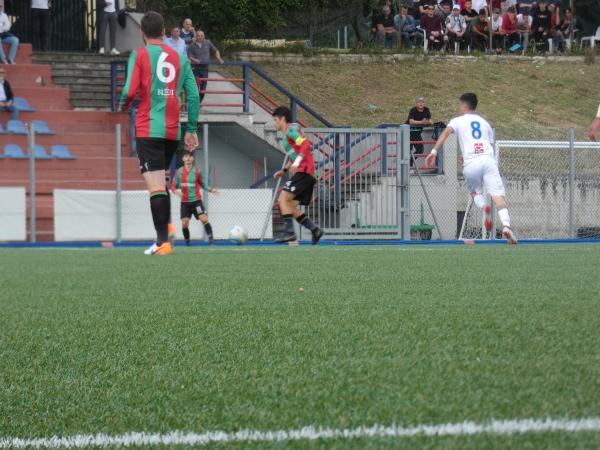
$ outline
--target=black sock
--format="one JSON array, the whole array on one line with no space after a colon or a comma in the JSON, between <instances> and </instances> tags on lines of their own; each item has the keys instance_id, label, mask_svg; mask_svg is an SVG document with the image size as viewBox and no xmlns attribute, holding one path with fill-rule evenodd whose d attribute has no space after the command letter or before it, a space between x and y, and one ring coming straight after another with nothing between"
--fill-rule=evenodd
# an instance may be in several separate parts
<instances>
[{"instance_id":1,"label":"black sock","mask_svg":"<svg viewBox=\"0 0 600 450\"><path fill-rule=\"evenodd\" d=\"M294 228L293 219L293 215L291 214L287 214L282 216L283 220L284 220L285 230L286 233L292 234L295 232Z\"/></svg>"},{"instance_id":2,"label":"black sock","mask_svg":"<svg viewBox=\"0 0 600 450\"><path fill-rule=\"evenodd\" d=\"M187 242L190 238L190 235L189 228L183 228L182 230L183 232L184 238Z\"/></svg>"},{"instance_id":3,"label":"black sock","mask_svg":"<svg viewBox=\"0 0 600 450\"><path fill-rule=\"evenodd\" d=\"M213 240L213 232L211 224L208 222L203 225L208 236L209 240Z\"/></svg>"},{"instance_id":4,"label":"black sock","mask_svg":"<svg viewBox=\"0 0 600 450\"><path fill-rule=\"evenodd\" d=\"M305 227L312 232L316 229L318 228L304 213L297 217L296 219L299 224Z\"/></svg>"},{"instance_id":5,"label":"black sock","mask_svg":"<svg viewBox=\"0 0 600 450\"><path fill-rule=\"evenodd\" d=\"M168 241L168 226L170 213L168 192L164 191L156 191L150 194L150 202L153 220L157 235L157 245L161 245L163 243Z\"/></svg>"},{"instance_id":6,"label":"black sock","mask_svg":"<svg viewBox=\"0 0 600 450\"><path fill-rule=\"evenodd\" d=\"M171 206L170 191L168 185L167 185L165 189L167 195L168 211L168 223L171 223Z\"/></svg>"}]
</instances>

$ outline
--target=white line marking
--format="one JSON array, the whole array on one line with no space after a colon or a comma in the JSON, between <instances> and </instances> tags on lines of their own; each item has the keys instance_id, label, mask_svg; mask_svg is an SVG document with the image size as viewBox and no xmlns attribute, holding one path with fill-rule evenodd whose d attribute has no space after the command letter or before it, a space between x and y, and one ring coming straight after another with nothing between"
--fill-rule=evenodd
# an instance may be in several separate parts
<instances>
[{"instance_id":1,"label":"white line marking","mask_svg":"<svg viewBox=\"0 0 600 450\"><path fill-rule=\"evenodd\" d=\"M0 438L0 448L72 448L122 446L177 445L207 445L212 443L255 442L272 442L325 439L392 438L419 436L455 436L489 434L504 435L522 433L565 432L570 433L600 431L600 416L580 419L550 419L494 420L486 423L466 422L431 425L422 425L411 427L375 425L368 427L360 427L349 429L339 429L308 426L300 429L270 431L242 430L235 432L218 431L201 433L175 431L163 434L156 433L134 432L113 436L105 434L87 435L77 435L61 437L26 439L8 437Z\"/></svg>"}]
</instances>

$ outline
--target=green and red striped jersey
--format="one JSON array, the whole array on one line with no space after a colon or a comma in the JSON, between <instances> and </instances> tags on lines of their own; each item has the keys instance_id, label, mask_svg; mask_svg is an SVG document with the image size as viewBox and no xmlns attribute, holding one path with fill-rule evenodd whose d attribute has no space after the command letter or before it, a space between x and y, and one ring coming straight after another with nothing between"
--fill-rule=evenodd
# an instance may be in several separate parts
<instances>
[{"instance_id":1,"label":"green and red striped jersey","mask_svg":"<svg viewBox=\"0 0 600 450\"><path fill-rule=\"evenodd\" d=\"M181 201L185 203L191 203L202 199L201 190L205 188L200 172L194 165L189 171L183 166L178 169L175 177L174 186L175 189L181 189L182 193L182 197Z\"/></svg>"},{"instance_id":2,"label":"green and red striped jersey","mask_svg":"<svg viewBox=\"0 0 600 450\"><path fill-rule=\"evenodd\" d=\"M199 107L199 95L197 86L187 57L174 50L165 44L151 44L133 51L129 59L127 77L120 101L119 110L125 110L138 95L139 103L136 120L136 138L159 138L171 140L180 140L180 95L185 90L188 107L188 118L186 132L196 132Z\"/></svg>"},{"instance_id":3,"label":"green and red striped jersey","mask_svg":"<svg viewBox=\"0 0 600 450\"><path fill-rule=\"evenodd\" d=\"M282 140L283 147L288 154L292 162L294 162L298 156L302 156L302 160L296 172L306 173L314 176L315 168L311 145L310 141L305 137L300 127L294 124L289 126Z\"/></svg>"}]
</instances>

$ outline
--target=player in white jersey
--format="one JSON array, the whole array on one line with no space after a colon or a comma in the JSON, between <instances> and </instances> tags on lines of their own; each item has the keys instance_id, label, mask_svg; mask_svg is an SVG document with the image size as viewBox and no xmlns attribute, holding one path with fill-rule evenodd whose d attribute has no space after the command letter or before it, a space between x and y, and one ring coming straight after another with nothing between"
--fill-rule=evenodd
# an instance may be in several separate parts
<instances>
[{"instance_id":1,"label":"player in white jersey","mask_svg":"<svg viewBox=\"0 0 600 450\"><path fill-rule=\"evenodd\" d=\"M592 121L591 125L590 125L588 133L590 140L595 141L598 139L598 133L600 129L600 106L599 106L596 118Z\"/></svg>"},{"instance_id":2,"label":"player in white jersey","mask_svg":"<svg viewBox=\"0 0 600 450\"><path fill-rule=\"evenodd\" d=\"M516 244L517 240L511 228L510 220L505 197L505 189L499 172L493 144L494 138L492 129L488 121L476 112L478 101L475 93L466 93L459 98L459 110L461 115L451 120L447 127L442 133L426 160L427 166L433 166L438 151L451 133L456 133L460 144L463 158L463 173L466 180L467 186L475 204L484 211L487 231L492 231L493 225L491 214L491 207L487 204L483 194L484 190L489 193L498 210L498 214L503 226L502 234L509 244Z\"/></svg>"}]
</instances>

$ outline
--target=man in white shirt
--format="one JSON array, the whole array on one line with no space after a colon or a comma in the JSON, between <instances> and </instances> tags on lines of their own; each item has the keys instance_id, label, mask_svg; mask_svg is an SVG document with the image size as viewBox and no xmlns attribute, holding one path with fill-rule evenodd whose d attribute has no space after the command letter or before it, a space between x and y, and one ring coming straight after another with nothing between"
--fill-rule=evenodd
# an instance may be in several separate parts
<instances>
[{"instance_id":1,"label":"man in white shirt","mask_svg":"<svg viewBox=\"0 0 600 450\"><path fill-rule=\"evenodd\" d=\"M31 12L32 34L32 44L34 50L43 51L48 51L50 43L50 17L49 0L31 0Z\"/></svg>"},{"instance_id":2,"label":"man in white shirt","mask_svg":"<svg viewBox=\"0 0 600 450\"><path fill-rule=\"evenodd\" d=\"M113 55L119 55L120 53L116 48L117 13L117 9L115 3L118 0L104 0L104 9L99 30L99 54L105 54L106 36L106 30L108 26L110 29L110 36L109 38L111 51L109 52Z\"/></svg>"},{"instance_id":3,"label":"man in white shirt","mask_svg":"<svg viewBox=\"0 0 600 450\"><path fill-rule=\"evenodd\" d=\"M0 67L0 111L7 111L11 113L11 119L18 119L18 110L16 106L13 101L14 99L14 95L9 82L5 78L5 69L2 67Z\"/></svg>"},{"instance_id":4,"label":"man in white shirt","mask_svg":"<svg viewBox=\"0 0 600 450\"><path fill-rule=\"evenodd\" d=\"M6 13L4 11L4 4L3 0L0 0L0 61L5 64L13 64L17 53L19 43L19 39L10 32L11 24ZM3 48L3 44L7 44L10 46L9 51L8 58L5 56Z\"/></svg>"},{"instance_id":5,"label":"man in white shirt","mask_svg":"<svg viewBox=\"0 0 600 450\"><path fill-rule=\"evenodd\" d=\"M170 47L182 54L186 56L186 49L187 49L185 41L180 37L180 28L176 26L171 29L171 36L165 38L165 43Z\"/></svg>"},{"instance_id":6,"label":"man in white shirt","mask_svg":"<svg viewBox=\"0 0 600 450\"><path fill-rule=\"evenodd\" d=\"M498 210L498 215L503 225L502 234L509 244L516 244L517 240L511 228L510 220L505 197L505 189L499 172L494 150L494 137L492 127L476 110L478 102L476 94L472 93L464 93L459 100L459 111L461 115L451 120L426 159L426 164L431 167L435 165L436 157L438 150L452 133L456 133L460 145L463 158L463 173L470 193L475 204L485 212L485 225L488 232L492 232L493 224L490 205L486 205L485 191L491 196Z\"/></svg>"},{"instance_id":7,"label":"man in white shirt","mask_svg":"<svg viewBox=\"0 0 600 450\"><path fill-rule=\"evenodd\" d=\"M595 141L598 139L598 132L600 129L600 107L599 105L596 117L592 122L590 125L588 133L590 140Z\"/></svg>"},{"instance_id":8,"label":"man in white shirt","mask_svg":"<svg viewBox=\"0 0 600 450\"><path fill-rule=\"evenodd\" d=\"M533 19L533 17L527 13L521 13L517 15L518 26L521 37L522 47L527 50Z\"/></svg>"}]
</instances>

